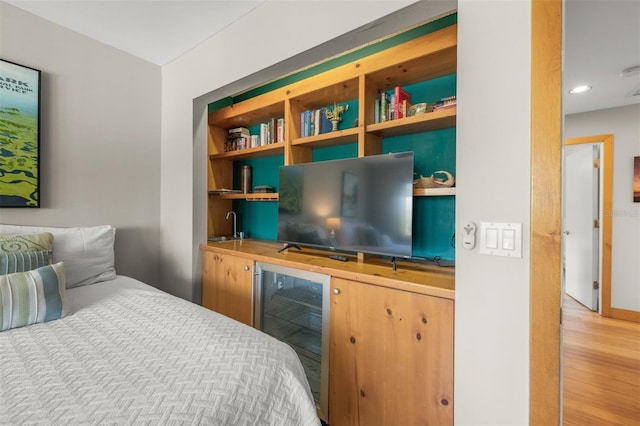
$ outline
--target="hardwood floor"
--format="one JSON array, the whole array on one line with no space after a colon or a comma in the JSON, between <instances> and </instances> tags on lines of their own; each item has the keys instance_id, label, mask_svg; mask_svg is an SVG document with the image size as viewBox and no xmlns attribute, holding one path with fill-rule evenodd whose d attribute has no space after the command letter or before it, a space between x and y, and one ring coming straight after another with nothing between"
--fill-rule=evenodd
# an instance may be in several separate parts
<instances>
[{"instance_id":1,"label":"hardwood floor","mask_svg":"<svg viewBox=\"0 0 640 426\"><path fill-rule=\"evenodd\" d=\"M640 425L640 324L603 317L589 310L569 296L563 298L562 388L563 396L563 426L585 426L589 425L608 426L625 426Z\"/></svg>"}]
</instances>

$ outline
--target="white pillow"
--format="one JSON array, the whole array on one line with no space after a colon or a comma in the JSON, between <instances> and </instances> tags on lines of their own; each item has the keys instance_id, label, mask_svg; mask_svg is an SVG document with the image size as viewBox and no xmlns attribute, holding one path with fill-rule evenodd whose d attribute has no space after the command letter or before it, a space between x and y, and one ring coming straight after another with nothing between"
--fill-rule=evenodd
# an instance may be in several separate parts
<instances>
[{"instance_id":1,"label":"white pillow","mask_svg":"<svg viewBox=\"0 0 640 426\"><path fill-rule=\"evenodd\" d=\"M54 234L53 249L53 263L65 262L66 288L72 288L91 284L102 281L112 280L116 278L114 249L115 233L115 228L109 225L105 225L90 227L73 227L67 228L0 224L0 234L24 234L48 232Z\"/></svg>"}]
</instances>

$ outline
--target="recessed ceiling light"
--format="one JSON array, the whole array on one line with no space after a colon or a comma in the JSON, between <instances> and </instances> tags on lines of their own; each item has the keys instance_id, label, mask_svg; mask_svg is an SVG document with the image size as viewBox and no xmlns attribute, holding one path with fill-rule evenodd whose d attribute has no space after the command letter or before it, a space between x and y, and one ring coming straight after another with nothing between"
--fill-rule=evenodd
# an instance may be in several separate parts
<instances>
[{"instance_id":1,"label":"recessed ceiling light","mask_svg":"<svg viewBox=\"0 0 640 426\"><path fill-rule=\"evenodd\" d=\"M592 87L588 85L581 85L575 87L568 92L571 94L576 94L585 92L591 90Z\"/></svg>"}]
</instances>

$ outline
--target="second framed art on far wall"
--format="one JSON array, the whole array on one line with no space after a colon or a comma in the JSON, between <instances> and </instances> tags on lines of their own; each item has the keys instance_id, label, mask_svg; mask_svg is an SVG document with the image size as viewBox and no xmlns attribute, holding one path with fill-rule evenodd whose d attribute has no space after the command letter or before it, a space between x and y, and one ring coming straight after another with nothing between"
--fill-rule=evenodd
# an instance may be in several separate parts
<instances>
[{"instance_id":1,"label":"second framed art on far wall","mask_svg":"<svg viewBox=\"0 0 640 426\"><path fill-rule=\"evenodd\" d=\"M40 207L40 97L41 71L0 59L0 208L7 207Z\"/></svg>"}]
</instances>

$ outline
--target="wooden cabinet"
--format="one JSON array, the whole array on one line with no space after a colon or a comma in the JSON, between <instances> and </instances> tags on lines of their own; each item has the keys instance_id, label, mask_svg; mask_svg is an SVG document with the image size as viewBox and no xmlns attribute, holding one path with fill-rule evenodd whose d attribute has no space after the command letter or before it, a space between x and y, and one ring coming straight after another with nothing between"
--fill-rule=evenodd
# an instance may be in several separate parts
<instances>
[{"instance_id":1,"label":"wooden cabinet","mask_svg":"<svg viewBox=\"0 0 640 426\"><path fill-rule=\"evenodd\" d=\"M445 299L341 279L333 277L331 287L330 322L330 376L329 413L331 425L415 425L420 424L453 425L453 301Z\"/></svg>"},{"instance_id":2,"label":"wooden cabinet","mask_svg":"<svg viewBox=\"0 0 640 426\"><path fill-rule=\"evenodd\" d=\"M252 287L252 280L253 262L248 259L215 252L203 251L202 306L252 326L252 300L253 296Z\"/></svg>"},{"instance_id":3,"label":"wooden cabinet","mask_svg":"<svg viewBox=\"0 0 640 426\"><path fill-rule=\"evenodd\" d=\"M225 215L242 200L278 201L278 194L253 194L221 193L221 190L239 189L239 163L268 157L277 159L255 173L268 181L254 181L253 186L267 184L278 189L277 174L279 165L299 164L314 161L314 150L342 145L355 146L354 152L358 157L407 150L407 144L397 145L386 141L395 138L454 128L456 124L456 107L382 122L375 122L375 100L384 92L399 86L404 87L430 81L455 74L457 69L457 25L453 24L394 46L334 67L310 77L282 85L270 84L273 90L246 99L209 113L208 161L208 237L231 235L231 223ZM225 151L225 140L229 130L238 127L250 128L282 116L285 123L284 141L241 150ZM301 137L301 112L349 102L356 114L341 123L339 130L313 136ZM438 156L424 153L423 169L416 171L428 174L443 167L455 167L455 133L453 133L453 152L443 166L442 161L424 166ZM426 89L412 99L414 103L434 101L433 97L455 95L455 79L450 79L446 91L434 96L437 91ZM455 188L437 188L433 190L414 190L414 197L433 196L449 197L455 194ZM447 224L444 246L448 248L448 240L454 231L452 218ZM259 223L272 231L278 225L265 219ZM428 139L420 136L416 144L432 143ZM271 220L275 217L269 207L265 207ZM243 229L254 235L255 229Z\"/></svg>"},{"instance_id":4,"label":"wooden cabinet","mask_svg":"<svg viewBox=\"0 0 640 426\"><path fill-rule=\"evenodd\" d=\"M241 241L203 244L203 305L250 325L252 307L251 286L252 269L256 261L330 276L329 317L329 422L331 426L350 425L406 425L429 424L441 426L453 424L453 400L454 274L451 268L419 268L400 260L396 272L390 265L372 260L365 262L348 261L338 262L329 259L326 252L309 249L299 252L278 252L281 245L271 242L245 240Z\"/></svg>"}]
</instances>

